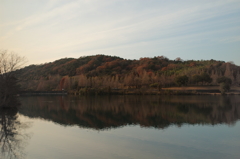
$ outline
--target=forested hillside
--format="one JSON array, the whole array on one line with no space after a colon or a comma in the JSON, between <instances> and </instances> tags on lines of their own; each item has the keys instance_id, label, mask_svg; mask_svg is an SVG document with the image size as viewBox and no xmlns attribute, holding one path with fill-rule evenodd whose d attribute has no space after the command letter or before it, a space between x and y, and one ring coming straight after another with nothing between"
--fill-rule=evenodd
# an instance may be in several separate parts
<instances>
[{"instance_id":1,"label":"forested hillside","mask_svg":"<svg viewBox=\"0 0 240 159\"><path fill-rule=\"evenodd\" d=\"M58 90L79 91L84 88L105 89L124 89L133 88L138 89L143 88L159 88L172 86L193 85L218 85L218 79L224 76L232 80L232 85L239 85L240 81L240 67L228 62L212 60L202 60L196 61L192 60L184 61L179 58L171 60L163 56L161 56L150 58L141 58L138 60L129 60L114 56L98 55L91 56L81 57L77 59L69 58L60 59L53 62L37 65L31 65L16 71L15 72L15 76L19 79L19 83L23 90L44 91Z\"/></svg>"}]
</instances>

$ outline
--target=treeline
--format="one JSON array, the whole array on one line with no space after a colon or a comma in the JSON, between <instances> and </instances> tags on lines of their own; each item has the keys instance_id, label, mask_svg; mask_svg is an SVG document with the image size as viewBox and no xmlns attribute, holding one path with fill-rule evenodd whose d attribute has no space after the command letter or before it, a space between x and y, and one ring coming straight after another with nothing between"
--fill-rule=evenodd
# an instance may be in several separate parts
<instances>
[{"instance_id":1,"label":"treeline","mask_svg":"<svg viewBox=\"0 0 240 159\"><path fill-rule=\"evenodd\" d=\"M15 71L15 76L19 79L19 83L23 90L44 91L44 90L48 91L55 90L79 91L84 88L105 89L123 89L132 88L136 89L149 88L157 88L186 85L218 85L218 78L225 77L231 79L231 84L235 85L239 85L240 79L240 67L228 62L212 60L202 60L196 61L192 60L184 61L182 59L178 58L171 60L163 56L159 56L151 58L141 58L138 60L129 60L114 56L96 55L92 56L81 57L77 59L71 58L66 58L40 65L31 65L19 70Z\"/></svg>"}]
</instances>

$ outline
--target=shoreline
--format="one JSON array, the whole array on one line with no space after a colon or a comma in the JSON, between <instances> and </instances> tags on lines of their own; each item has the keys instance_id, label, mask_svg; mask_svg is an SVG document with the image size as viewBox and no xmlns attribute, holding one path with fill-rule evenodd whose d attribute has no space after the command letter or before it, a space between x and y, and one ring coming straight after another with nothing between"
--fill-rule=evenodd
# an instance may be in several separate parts
<instances>
[{"instance_id":1,"label":"shoreline","mask_svg":"<svg viewBox=\"0 0 240 159\"><path fill-rule=\"evenodd\" d=\"M202 86L194 87L191 86L187 87L173 87L163 88L159 90L154 88L147 88L133 89L135 88L129 89L101 89L87 88L83 88L78 91L77 90L63 91L23 91L19 93L19 96L30 95L78 95L82 96L91 95L222 95L217 86ZM240 87L233 87L230 91L225 93L224 95L240 95Z\"/></svg>"}]
</instances>

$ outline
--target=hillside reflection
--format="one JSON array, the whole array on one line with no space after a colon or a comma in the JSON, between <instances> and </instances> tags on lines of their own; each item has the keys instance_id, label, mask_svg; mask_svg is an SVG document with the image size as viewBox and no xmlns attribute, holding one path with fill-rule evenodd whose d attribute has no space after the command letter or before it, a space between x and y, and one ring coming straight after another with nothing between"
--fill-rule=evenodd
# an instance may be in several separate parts
<instances>
[{"instance_id":1,"label":"hillside reflection","mask_svg":"<svg viewBox=\"0 0 240 159\"><path fill-rule=\"evenodd\" d=\"M8 108L6 109L0 109L0 149L1 149L0 153L1 159L7 158L8 159L17 159L24 158L25 155L24 150L25 147L28 139L29 139L29 135L25 133L22 131L29 127L29 123L22 123L18 118L18 109L16 108Z\"/></svg>"},{"instance_id":2,"label":"hillside reflection","mask_svg":"<svg viewBox=\"0 0 240 159\"><path fill-rule=\"evenodd\" d=\"M58 123L64 125L77 125L81 127L97 129L102 129L113 128L128 125L139 125L143 127L151 127L163 129L171 125L176 125L180 126L183 124L209 124L213 125L220 124L226 124L230 125L235 123L240 117L240 100L238 96L171 96L167 97L151 96L100 96L96 97L52 96L43 96L39 97L35 96L36 97L21 97L22 107L19 113L32 118L40 118Z\"/></svg>"}]
</instances>

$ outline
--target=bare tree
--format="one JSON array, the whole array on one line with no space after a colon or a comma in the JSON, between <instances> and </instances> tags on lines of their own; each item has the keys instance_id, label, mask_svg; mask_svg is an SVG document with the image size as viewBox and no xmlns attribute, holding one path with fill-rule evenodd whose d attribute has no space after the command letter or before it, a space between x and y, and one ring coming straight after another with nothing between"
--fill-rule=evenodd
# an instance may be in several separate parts
<instances>
[{"instance_id":1,"label":"bare tree","mask_svg":"<svg viewBox=\"0 0 240 159\"><path fill-rule=\"evenodd\" d=\"M6 50L0 50L0 74L2 75L13 72L14 71L22 67L27 61L28 60L24 57L20 56L17 54L13 52L9 52Z\"/></svg>"},{"instance_id":2,"label":"bare tree","mask_svg":"<svg viewBox=\"0 0 240 159\"><path fill-rule=\"evenodd\" d=\"M26 62L27 61L25 57L19 56L18 54L11 52L6 51L8 50L0 50L0 107L9 107L8 101L9 102L10 102L12 97L17 94L17 79L14 77L13 72L14 71L22 67Z\"/></svg>"}]
</instances>

